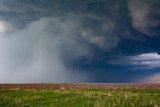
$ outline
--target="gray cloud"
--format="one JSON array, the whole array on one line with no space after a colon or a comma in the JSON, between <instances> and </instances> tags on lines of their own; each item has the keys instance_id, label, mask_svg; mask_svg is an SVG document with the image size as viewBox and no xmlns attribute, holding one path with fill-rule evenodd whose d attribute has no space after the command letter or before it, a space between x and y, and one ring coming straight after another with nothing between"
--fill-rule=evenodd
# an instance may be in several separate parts
<instances>
[{"instance_id":1,"label":"gray cloud","mask_svg":"<svg viewBox=\"0 0 160 107\"><path fill-rule=\"evenodd\" d=\"M160 25L160 21L159 18L160 14L158 13L160 13L159 8L160 10L160 5L158 4L160 4L159 0L129 0L129 4L128 5L130 12L131 17L133 18L132 22L133 26L134 27L140 32L144 33L149 36L155 36L159 35L159 32L157 32L157 28L158 29Z\"/></svg>"},{"instance_id":2,"label":"gray cloud","mask_svg":"<svg viewBox=\"0 0 160 107\"><path fill-rule=\"evenodd\" d=\"M60 50L65 44L66 48L70 48L71 51L70 56L74 55L76 57L83 55L84 55L87 50L76 43L73 42L77 40L71 38L72 34L71 35L72 31L70 31L56 18L48 18L46 19L42 19L33 23L25 29L16 32L12 34L12 36L8 38L4 37L0 37L0 46L1 50L0 55L0 72L0 82L54 82L81 81L89 81L89 77L87 73L78 71L74 71L70 68L67 68L63 63L59 55ZM76 51L83 51L83 53L78 52ZM67 41L63 41L64 38Z\"/></svg>"},{"instance_id":3,"label":"gray cloud","mask_svg":"<svg viewBox=\"0 0 160 107\"><path fill-rule=\"evenodd\" d=\"M145 66L145 67L151 64L158 64L152 68L159 66L159 58L149 63L149 57L146 62L146 58L138 54L147 55L146 52L157 52L159 49L159 39L157 36L159 33L159 11L159 2L156 0L151 1L147 0L146 1L128 0L103 0L99 1L95 0L66 0L68 1L60 0L0 0L0 26L3 28L0 32L0 69L1 67L0 76L0 80L3 82L7 81L12 82L45 82L52 81L50 82L59 81L88 81L92 80L107 81L113 80L122 81L130 81L131 76L122 80L123 75L130 75L129 68L136 70L133 66ZM135 77L138 77L136 73L131 71ZM118 77L116 74L120 70L122 71L118 73ZM143 60L135 59L137 58L141 58Z\"/></svg>"},{"instance_id":4,"label":"gray cloud","mask_svg":"<svg viewBox=\"0 0 160 107\"><path fill-rule=\"evenodd\" d=\"M129 37L130 30L125 30L126 28L129 29L128 28L125 24L121 26L122 23L124 23L121 19L125 20L123 15L127 14L127 12L123 14L121 14L120 10L124 8L124 10L126 9L125 5L125 1L122 2L119 0L115 2L113 1L103 1L99 2L90 0L84 1L74 1L70 0L66 2L59 0L61 1L51 1L47 0L47 1L40 0L34 1L34 2L30 0L26 1L17 0L6 1L2 0L1 2L2 2L0 10L0 19L9 21L14 27L13 28L17 30L18 29L23 29L29 24L34 21L47 17L56 17L62 19L61 21L65 23L69 23L68 25L71 29L80 33L79 36L81 36L88 42L106 51L107 51L115 47L119 41L119 36L128 37ZM119 19L116 18L119 17Z\"/></svg>"}]
</instances>

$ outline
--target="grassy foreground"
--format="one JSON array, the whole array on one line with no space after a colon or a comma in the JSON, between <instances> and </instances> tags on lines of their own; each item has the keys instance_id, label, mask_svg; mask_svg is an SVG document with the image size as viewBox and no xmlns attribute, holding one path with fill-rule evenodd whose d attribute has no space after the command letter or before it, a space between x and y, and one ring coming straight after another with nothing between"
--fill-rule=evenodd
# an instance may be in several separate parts
<instances>
[{"instance_id":1,"label":"grassy foreground","mask_svg":"<svg viewBox=\"0 0 160 107\"><path fill-rule=\"evenodd\" d=\"M156 89L27 89L15 88L13 89L0 89L0 107L51 107L141 107L139 106L145 107L143 106L159 107L160 105L160 90Z\"/></svg>"}]
</instances>

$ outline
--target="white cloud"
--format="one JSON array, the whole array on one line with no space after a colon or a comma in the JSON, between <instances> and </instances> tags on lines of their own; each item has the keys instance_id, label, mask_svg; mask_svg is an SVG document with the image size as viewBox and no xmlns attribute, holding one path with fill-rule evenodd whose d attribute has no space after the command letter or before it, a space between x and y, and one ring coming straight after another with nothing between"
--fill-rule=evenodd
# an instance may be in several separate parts
<instances>
[{"instance_id":1,"label":"white cloud","mask_svg":"<svg viewBox=\"0 0 160 107\"><path fill-rule=\"evenodd\" d=\"M149 61L147 60L155 61L160 60L160 55L156 53L147 53L143 54L132 56L127 57L131 60L144 61Z\"/></svg>"},{"instance_id":2,"label":"white cloud","mask_svg":"<svg viewBox=\"0 0 160 107\"><path fill-rule=\"evenodd\" d=\"M117 59L111 60L110 61L111 64L118 64L123 65L136 66L138 69L138 67L142 67L144 69L148 69L153 68L160 67L160 55L159 55L156 53L147 53L143 54L130 56L124 56Z\"/></svg>"},{"instance_id":3,"label":"white cloud","mask_svg":"<svg viewBox=\"0 0 160 107\"><path fill-rule=\"evenodd\" d=\"M146 53L148 54L144 54L133 56L128 57L128 60L132 63L130 64L137 65L142 65L150 67L159 67L160 65L160 55L159 55L156 53Z\"/></svg>"}]
</instances>

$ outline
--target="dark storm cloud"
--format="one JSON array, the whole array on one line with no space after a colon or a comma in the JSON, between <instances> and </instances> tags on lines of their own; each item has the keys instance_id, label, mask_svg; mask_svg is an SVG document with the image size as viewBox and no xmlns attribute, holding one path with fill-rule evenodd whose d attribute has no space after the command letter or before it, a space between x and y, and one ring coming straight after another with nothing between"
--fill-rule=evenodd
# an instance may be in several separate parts
<instances>
[{"instance_id":1,"label":"dark storm cloud","mask_svg":"<svg viewBox=\"0 0 160 107\"><path fill-rule=\"evenodd\" d=\"M121 81L123 76L115 77L116 73L123 75L128 75L133 72L133 81L138 75L139 65L132 65L131 62L138 62L138 60L131 60L130 57L136 57L137 55L151 53L155 52L160 53L160 13L159 8L160 2L157 0L115 0L65 0L13 0L0 0L0 21L5 23L6 30L1 32L0 33L2 37L1 43L3 52L1 53L5 62L1 62L4 69L3 71L12 71L4 68L8 66L10 68L21 73L15 74L14 78L25 73L20 71L30 72L30 75L26 76L26 78L34 78L34 75L37 74L35 81L39 81L42 76L46 75L42 81L77 81L79 74L79 81L104 81L112 82ZM11 73L2 72L4 80L6 75L11 75ZM130 75L122 82L129 81ZM71 79L72 76L77 76L77 79ZM4 39L6 34L9 40ZM101 79L97 76L102 76L105 76ZM121 60L126 57L129 59ZM2 28L5 24L1 24ZM41 69L37 67L41 65ZM117 71L121 70L121 72L117 72ZM110 76L114 79L109 78ZM115 61L118 63L113 63ZM29 69L24 70L25 68ZM33 72L38 71L40 72Z\"/></svg>"},{"instance_id":2,"label":"dark storm cloud","mask_svg":"<svg viewBox=\"0 0 160 107\"><path fill-rule=\"evenodd\" d=\"M97 1L91 0L83 1L76 1L70 0L63 2L65 1L59 0L53 0L55 1L45 0L46 1L40 0L34 1L28 0L24 1L20 0L14 0L10 1L2 1L1 15L1 19L4 19L8 21L13 24L16 28L22 29L32 22L46 17L57 17L63 21L60 22L64 23L68 23L68 27L73 27L72 29L77 31L87 42L105 50L108 50L116 46L119 40L119 36L131 36L131 32L129 28L127 27L131 27L131 23L129 23L128 9L127 8L126 1L111 1L113 0L108 1L104 0L105 1ZM120 27L119 28L120 25L124 25Z\"/></svg>"}]
</instances>

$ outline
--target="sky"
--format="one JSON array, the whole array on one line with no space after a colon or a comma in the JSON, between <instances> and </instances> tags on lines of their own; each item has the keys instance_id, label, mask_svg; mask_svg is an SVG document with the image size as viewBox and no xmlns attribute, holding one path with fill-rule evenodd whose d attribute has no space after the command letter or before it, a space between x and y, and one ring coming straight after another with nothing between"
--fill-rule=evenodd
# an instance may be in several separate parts
<instances>
[{"instance_id":1,"label":"sky","mask_svg":"<svg viewBox=\"0 0 160 107\"><path fill-rule=\"evenodd\" d=\"M127 83L160 83L160 0L0 0L0 83L35 83L58 82L73 82L120 83L124 82Z\"/></svg>"}]
</instances>

